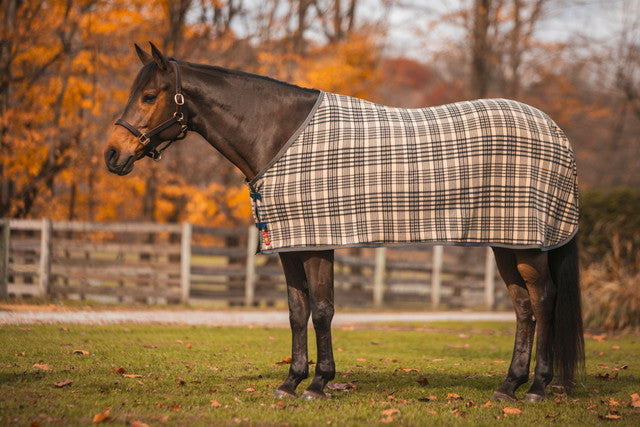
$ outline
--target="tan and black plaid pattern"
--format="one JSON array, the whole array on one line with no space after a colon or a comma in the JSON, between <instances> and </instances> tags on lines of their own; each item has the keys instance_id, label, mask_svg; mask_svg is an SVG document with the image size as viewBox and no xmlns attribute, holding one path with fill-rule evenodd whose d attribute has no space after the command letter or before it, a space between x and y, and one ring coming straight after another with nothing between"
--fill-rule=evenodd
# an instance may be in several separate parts
<instances>
[{"instance_id":1,"label":"tan and black plaid pattern","mask_svg":"<svg viewBox=\"0 0 640 427\"><path fill-rule=\"evenodd\" d=\"M578 201L576 171L572 150L565 135L547 115L532 107L513 101L501 99L477 100L421 109L392 108L345 96L324 92L305 122L268 167L249 183L255 219L263 232L260 250L265 253L287 250L320 249L354 246L379 246L425 244L487 245L517 248L552 248L563 244L576 234L578 221Z\"/></svg>"}]
</instances>

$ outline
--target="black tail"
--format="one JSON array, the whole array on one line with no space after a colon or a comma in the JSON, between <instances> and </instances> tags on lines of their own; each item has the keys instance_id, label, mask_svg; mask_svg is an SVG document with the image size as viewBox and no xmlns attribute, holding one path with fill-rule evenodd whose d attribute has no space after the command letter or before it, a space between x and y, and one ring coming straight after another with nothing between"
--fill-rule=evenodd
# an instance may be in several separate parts
<instances>
[{"instance_id":1,"label":"black tail","mask_svg":"<svg viewBox=\"0 0 640 427\"><path fill-rule=\"evenodd\" d=\"M552 278L557 290L557 294L554 317L554 331L553 346L555 371L566 389L571 389L574 384L576 372L584 369L584 344L579 277L578 251L577 238L575 237L565 245L549 252L549 265Z\"/></svg>"}]
</instances>

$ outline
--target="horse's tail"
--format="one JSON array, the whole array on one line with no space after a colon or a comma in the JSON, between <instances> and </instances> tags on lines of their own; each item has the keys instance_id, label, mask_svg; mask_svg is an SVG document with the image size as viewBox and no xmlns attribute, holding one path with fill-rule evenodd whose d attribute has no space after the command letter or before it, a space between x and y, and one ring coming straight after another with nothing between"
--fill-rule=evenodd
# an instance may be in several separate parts
<instances>
[{"instance_id":1,"label":"horse's tail","mask_svg":"<svg viewBox=\"0 0 640 427\"><path fill-rule=\"evenodd\" d=\"M577 239L575 235L568 243L561 247L549 251L549 266L552 278L557 290L554 318L554 331L553 342L554 364L555 370L565 389L572 389L576 372L584 369L584 348L583 325L581 307L581 297L579 281L578 248Z\"/></svg>"}]
</instances>

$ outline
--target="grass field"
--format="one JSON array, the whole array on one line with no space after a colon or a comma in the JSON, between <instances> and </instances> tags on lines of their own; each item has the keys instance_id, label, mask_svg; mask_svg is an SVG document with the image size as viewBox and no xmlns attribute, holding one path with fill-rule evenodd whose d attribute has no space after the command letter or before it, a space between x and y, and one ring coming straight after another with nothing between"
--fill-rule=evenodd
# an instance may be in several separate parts
<instances>
[{"instance_id":1,"label":"grass field","mask_svg":"<svg viewBox=\"0 0 640 427\"><path fill-rule=\"evenodd\" d=\"M112 425L209 425L234 424L352 425L391 423L406 425L492 425L499 423L510 425L597 425L610 422L623 425L640 425L640 337L636 335L588 335L586 373L571 397L552 387L547 400L540 404L487 402L492 392L500 383L508 367L513 341L513 324L432 323L427 326L406 324L380 325L361 330L335 330L334 349L338 371L329 400L309 402L295 399L279 400L271 395L287 374L290 339L287 329L150 326L0 326L0 424L36 425L73 425L106 422ZM314 338L310 332L310 358L315 361ZM309 379L298 388L301 393Z\"/></svg>"}]
</instances>

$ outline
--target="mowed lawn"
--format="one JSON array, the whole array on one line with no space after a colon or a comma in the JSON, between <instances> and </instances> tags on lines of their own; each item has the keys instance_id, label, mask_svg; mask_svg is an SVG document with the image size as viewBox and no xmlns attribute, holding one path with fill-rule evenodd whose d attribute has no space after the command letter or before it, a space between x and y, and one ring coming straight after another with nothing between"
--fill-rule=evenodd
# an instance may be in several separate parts
<instances>
[{"instance_id":1,"label":"mowed lawn","mask_svg":"<svg viewBox=\"0 0 640 427\"><path fill-rule=\"evenodd\" d=\"M334 330L334 350L338 373L329 391L331 398L321 401L273 398L273 392L287 375L291 336L288 329L122 325L112 326L44 325L0 326L0 424L37 425L74 425L100 422L112 425L233 425L238 424L357 425L387 423L406 425L493 425L497 423L512 425L556 424L561 425L598 425L611 422L622 425L640 425L640 335L589 334L586 339L586 373L571 397L558 388L550 387L548 400L540 404L489 402L489 398L505 375L511 355L514 324L504 323L431 323L427 326L406 324L374 325L366 329ZM310 359L315 360L314 334L310 331ZM301 384L299 392L309 383L309 379ZM523 386L520 397L527 391Z\"/></svg>"}]
</instances>

